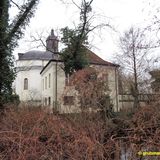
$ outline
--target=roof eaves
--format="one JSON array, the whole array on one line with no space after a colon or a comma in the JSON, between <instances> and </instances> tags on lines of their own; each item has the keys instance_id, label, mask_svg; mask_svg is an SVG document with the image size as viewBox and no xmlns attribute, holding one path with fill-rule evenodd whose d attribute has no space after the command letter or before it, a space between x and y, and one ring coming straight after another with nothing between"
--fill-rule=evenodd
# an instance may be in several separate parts
<instances>
[{"instance_id":1,"label":"roof eaves","mask_svg":"<svg viewBox=\"0 0 160 160\"><path fill-rule=\"evenodd\" d=\"M60 60L51 59L43 68L40 73L41 75L43 72L51 62L62 62L64 61Z\"/></svg>"},{"instance_id":2,"label":"roof eaves","mask_svg":"<svg viewBox=\"0 0 160 160\"><path fill-rule=\"evenodd\" d=\"M93 62L89 62L90 64L97 65L109 66L116 67L120 67L120 65L111 63L106 63L108 62L104 63Z\"/></svg>"},{"instance_id":3,"label":"roof eaves","mask_svg":"<svg viewBox=\"0 0 160 160\"><path fill-rule=\"evenodd\" d=\"M23 59L18 59L18 61L31 60L50 60L50 58L42 58L44 59L40 58L25 58Z\"/></svg>"}]
</instances>

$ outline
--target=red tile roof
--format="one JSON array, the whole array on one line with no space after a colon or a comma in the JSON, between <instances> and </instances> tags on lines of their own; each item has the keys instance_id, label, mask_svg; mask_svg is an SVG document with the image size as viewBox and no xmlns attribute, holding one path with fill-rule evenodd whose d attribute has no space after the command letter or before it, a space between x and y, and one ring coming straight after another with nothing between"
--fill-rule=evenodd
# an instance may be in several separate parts
<instances>
[{"instance_id":1,"label":"red tile roof","mask_svg":"<svg viewBox=\"0 0 160 160\"><path fill-rule=\"evenodd\" d=\"M100 65L104 65L118 67L119 65L106 61L101 58L93 52L91 50L87 49L86 53L88 58L89 63L94 64Z\"/></svg>"},{"instance_id":2,"label":"red tile roof","mask_svg":"<svg viewBox=\"0 0 160 160\"><path fill-rule=\"evenodd\" d=\"M86 48L86 53L88 60L90 64L98 65L102 65L115 67L119 67L119 65L106 61L101 58L93 52L90 50ZM50 63L51 62L53 61L58 62L62 62L64 61L60 60L51 59L46 65L45 67L44 65L44 67L40 73L41 74L44 70Z\"/></svg>"}]
</instances>

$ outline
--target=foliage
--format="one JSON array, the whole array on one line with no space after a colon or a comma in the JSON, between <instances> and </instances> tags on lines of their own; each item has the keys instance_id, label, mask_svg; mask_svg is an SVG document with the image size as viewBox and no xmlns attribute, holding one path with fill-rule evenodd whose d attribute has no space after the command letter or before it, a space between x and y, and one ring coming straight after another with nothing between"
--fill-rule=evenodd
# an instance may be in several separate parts
<instances>
[{"instance_id":1,"label":"foliage","mask_svg":"<svg viewBox=\"0 0 160 160\"><path fill-rule=\"evenodd\" d=\"M24 32L25 26L28 25L30 18L33 16L35 9L36 4L37 6L38 0L28 0L24 5L20 6L19 5L19 10L20 10L18 14L13 21L14 22L9 23L9 8L13 1L7 0L1 0L0 5L1 6L0 11L0 59L0 72L1 70L0 79L0 106L2 106L6 99L5 97L10 96L12 93L12 84L15 78L15 72L13 58L12 52L14 48L18 45L18 40L23 36Z\"/></svg>"},{"instance_id":2,"label":"foliage","mask_svg":"<svg viewBox=\"0 0 160 160\"><path fill-rule=\"evenodd\" d=\"M0 79L0 107L2 102L3 104L4 97L2 96L9 94L11 94L11 86L14 78L14 74L13 66L12 57L9 51L8 47L6 43L6 40L8 28L8 24L9 14L8 16L9 1L5 0L2 0L0 3L1 8L0 21L0 39L1 37L0 46L0 72L1 70Z\"/></svg>"},{"instance_id":3,"label":"foliage","mask_svg":"<svg viewBox=\"0 0 160 160\"><path fill-rule=\"evenodd\" d=\"M9 95L6 95L6 97L2 97L5 99L3 100L5 103L18 105L20 103L19 96L20 95L14 94L10 94L12 95L7 94Z\"/></svg>"},{"instance_id":4,"label":"foliage","mask_svg":"<svg viewBox=\"0 0 160 160\"><path fill-rule=\"evenodd\" d=\"M80 40L83 42L78 42L80 41L79 36L79 34L77 30L72 30L67 27L62 29L61 30L63 35L62 42L67 46L62 51L61 57L64 62L64 69L65 73L70 75L75 71L79 70L87 66L88 64L87 58L85 52L86 50L84 46L82 45L85 45L85 40ZM77 43L81 43L78 45L77 47Z\"/></svg>"},{"instance_id":5,"label":"foliage","mask_svg":"<svg viewBox=\"0 0 160 160\"><path fill-rule=\"evenodd\" d=\"M68 27L62 28L61 31L63 36L61 40L62 40L62 43L64 43L65 47L62 51L61 57L64 62L64 69L65 73L70 75L75 71L77 71L84 68L84 67L88 65L87 59L85 51L86 50L84 46L86 46L88 43L88 33L90 32L89 27L89 13L92 11L91 4L93 0L89 1L82 1L81 7L79 8L80 10L80 24L78 24L77 28L73 29L69 29Z\"/></svg>"},{"instance_id":6,"label":"foliage","mask_svg":"<svg viewBox=\"0 0 160 160\"><path fill-rule=\"evenodd\" d=\"M19 13L15 16L14 20L10 23L9 28L9 30L7 36L7 44L9 44L9 48L12 49L13 49L19 44L17 43L20 38L24 35L24 30L29 23L31 18L34 16L34 13L39 0L27 0L26 3L20 6L19 7Z\"/></svg>"}]
</instances>

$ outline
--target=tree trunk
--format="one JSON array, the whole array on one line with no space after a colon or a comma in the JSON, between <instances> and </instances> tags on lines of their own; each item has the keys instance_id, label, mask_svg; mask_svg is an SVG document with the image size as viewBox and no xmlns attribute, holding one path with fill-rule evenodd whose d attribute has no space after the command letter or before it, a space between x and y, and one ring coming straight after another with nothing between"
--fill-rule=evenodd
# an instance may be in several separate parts
<instances>
[{"instance_id":1,"label":"tree trunk","mask_svg":"<svg viewBox=\"0 0 160 160\"><path fill-rule=\"evenodd\" d=\"M138 87L138 82L137 77L138 79L137 70L136 58L135 51L135 44L134 35L132 35L132 45L133 43L132 49L133 59L133 63L134 67L133 65L134 71L134 96L133 94L134 98L134 108L137 108L139 104L138 96L139 92Z\"/></svg>"}]
</instances>

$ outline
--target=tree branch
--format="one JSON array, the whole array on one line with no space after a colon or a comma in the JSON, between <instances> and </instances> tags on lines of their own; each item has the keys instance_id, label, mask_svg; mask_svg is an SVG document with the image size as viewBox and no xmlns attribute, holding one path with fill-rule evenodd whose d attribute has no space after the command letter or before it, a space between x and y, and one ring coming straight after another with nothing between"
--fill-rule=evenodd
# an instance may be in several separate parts
<instances>
[{"instance_id":1,"label":"tree branch","mask_svg":"<svg viewBox=\"0 0 160 160\"><path fill-rule=\"evenodd\" d=\"M72 2L75 6L81 10L81 7L77 5L78 4L73 1L75 0L72 0Z\"/></svg>"},{"instance_id":2,"label":"tree branch","mask_svg":"<svg viewBox=\"0 0 160 160\"><path fill-rule=\"evenodd\" d=\"M21 10L20 6L12 0L9 0L20 10Z\"/></svg>"},{"instance_id":3,"label":"tree branch","mask_svg":"<svg viewBox=\"0 0 160 160\"><path fill-rule=\"evenodd\" d=\"M11 44L14 45L10 42L14 41L16 42L13 42L15 46L16 44L17 39L18 39L23 35L22 28L26 28L25 27L28 23L30 18L32 17L34 12L34 8L37 4L39 0L31 0L31 1L22 6L22 10L20 11L16 21L12 21L14 22L11 24L12 27L9 33L8 34L6 41L7 44ZM16 37L16 41L15 39Z\"/></svg>"}]
</instances>

